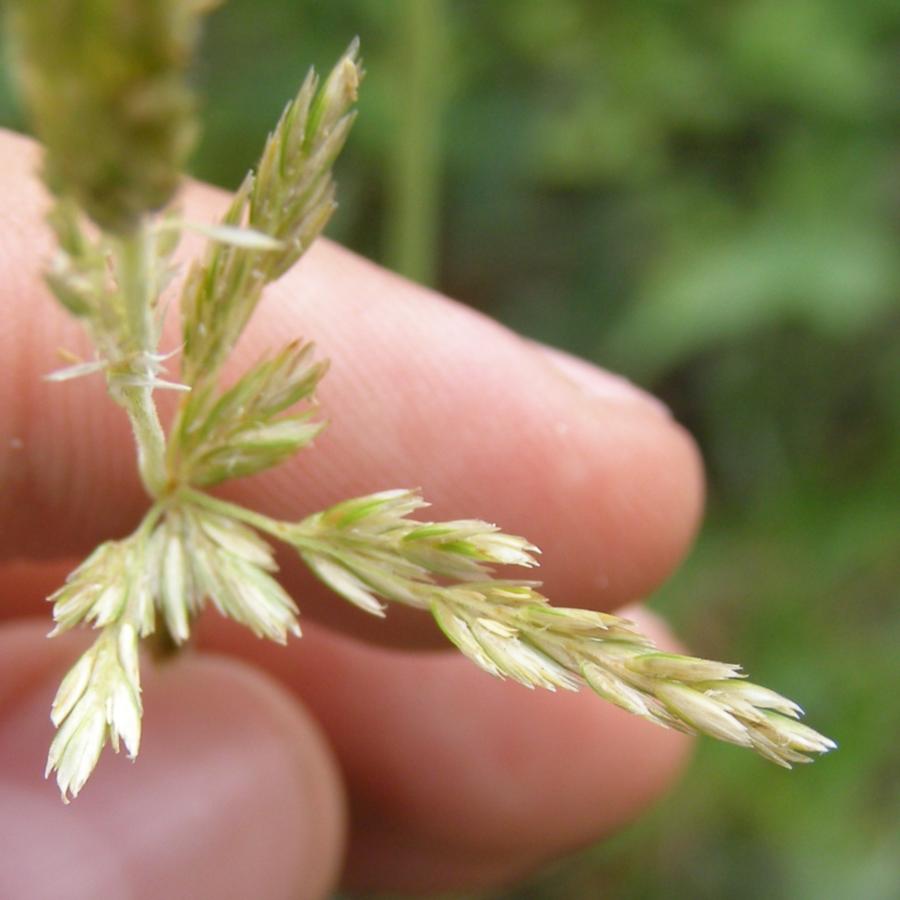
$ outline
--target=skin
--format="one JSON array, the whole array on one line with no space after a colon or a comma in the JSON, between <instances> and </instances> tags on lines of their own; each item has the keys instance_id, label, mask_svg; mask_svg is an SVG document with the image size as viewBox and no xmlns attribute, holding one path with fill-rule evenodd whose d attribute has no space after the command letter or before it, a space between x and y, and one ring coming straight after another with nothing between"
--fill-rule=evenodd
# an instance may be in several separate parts
<instances>
[{"instance_id":1,"label":"skin","mask_svg":"<svg viewBox=\"0 0 900 900\"><path fill-rule=\"evenodd\" d=\"M96 377L53 386L39 377L57 366L58 348L90 354L80 329L49 297L39 275L52 246L41 217L47 200L35 178L36 150L22 138L0 135L0 174L4 200L0 222L0 357L5 361L0 400L0 896L23 898L322 898L339 883L356 888L420 892L511 884L546 862L608 834L641 814L675 779L690 746L684 737L630 717L588 693L553 695L494 680L454 653L432 652L443 640L427 615L392 607L386 622L366 616L318 586L287 553L282 557L282 580L303 609L304 638L280 649L211 614L199 620L196 645L166 665L144 664L145 739L137 764L107 752L83 794L67 808L39 774L52 733L47 711L58 681L90 636L83 631L47 642L48 612L42 600L97 541L130 532L147 506L135 473L129 426ZM615 375L524 340L480 315L320 240L298 267L273 286L233 359L235 372L292 336L312 335L333 366L321 389L321 406L331 425L312 450L274 471L226 487L221 493L276 517L296 518L343 498L391 487L420 486L433 504L429 518L483 517L542 546L544 591L559 605L621 610L667 646L675 646L663 623L634 604L670 575L694 536L703 503L701 466L693 442L658 403ZM222 194L196 184L185 192L186 217L211 221L222 207ZM175 315L163 347L178 346Z\"/></svg>"}]
</instances>

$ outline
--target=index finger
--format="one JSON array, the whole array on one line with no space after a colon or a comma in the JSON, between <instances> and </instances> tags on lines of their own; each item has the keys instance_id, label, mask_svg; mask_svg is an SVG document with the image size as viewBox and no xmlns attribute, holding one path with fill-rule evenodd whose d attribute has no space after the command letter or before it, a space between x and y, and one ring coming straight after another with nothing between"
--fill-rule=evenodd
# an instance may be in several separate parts
<instances>
[{"instance_id":1,"label":"index finger","mask_svg":"<svg viewBox=\"0 0 900 900\"><path fill-rule=\"evenodd\" d=\"M646 398L596 369L561 368L548 355L487 318L395 276L327 242L318 242L299 266L273 286L234 357L232 372L297 335L312 336L333 365L319 396L330 426L314 447L276 469L228 486L228 496L271 515L294 519L347 497L393 487L422 487L434 518L482 517L541 546L546 593L565 604L610 609L646 594L670 573L693 536L702 502L700 467L694 445L683 430ZM0 546L6 555L48 558L86 552L98 541L130 530L148 503L138 484L127 421L106 395L100 378L59 386L40 381L60 347L89 352L79 329L46 294L39 273L50 246L40 217L46 202L32 175L37 160L32 144L9 136L0 142L6 201L0 248L0 289L5 316L0 341L7 376L0 387ZM306 613L363 635L420 644L437 634L424 615L393 609L388 627L348 607L311 579L297 559L284 555L283 581ZM222 193L194 185L185 192L186 215L191 219L213 220L225 202ZM172 331L167 349L177 345L177 332Z\"/></svg>"}]
</instances>

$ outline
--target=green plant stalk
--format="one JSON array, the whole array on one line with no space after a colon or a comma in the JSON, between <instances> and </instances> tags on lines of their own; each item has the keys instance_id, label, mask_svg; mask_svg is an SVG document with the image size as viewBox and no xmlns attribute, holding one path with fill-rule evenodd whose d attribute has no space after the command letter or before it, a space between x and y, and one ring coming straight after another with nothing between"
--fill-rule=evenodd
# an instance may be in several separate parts
<instances>
[{"instance_id":1,"label":"green plant stalk","mask_svg":"<svg viewBox=\"0 0 900 900\"><path fill-rule=\"evenodd\" d=\"M117 241L116 258L120 289L123 296L129 330L136 350L127 364L127 374L152 382L155 374L150 360L157 350L157 327L154 320L153 299L156 295L154 239L151 229L142 221L137 228ZM168 480L166 465L166 440L150 385L114 385L114 372L111 377L111 394L128 414L138 453L138 466L143 485L151 496L158 497L164 490Z\"/></svg>"},{"instance_id":2,"label":"green plant stalk","mask_svg":"<svg viewBox=\"0 0 900 900\"><path fill-rule=\"evenodd\" d=\"M184 487L173 496L173 500L190 504L210 511L222 516L240 521L279 540L286 540L293 529L292 523L277 520L242 506L215 497L205 492L188 487Z\"/></svg>"},{"instance_id":3,"label":"green plant stalk","mask_svg":"<svg viewBox=\"0 0 900 900\"><path fill-rule=\"evenodd\" d=\"M165 463L166 442L151 389L142 387L130 387L119 390L117 399L128 415L137 449L139 473L144 487L151 496L158 497L164 492L168 480Z\"/></svg>"},{"instance_id":4,"label":"green plant stalk","mask_svg":"<svg viewBox=\"0 0 900 900\"><path fill-rule=\"evenodd\" d=\"M446 11L442 0L407 0L400 9L403 27L401 31L403 69L396 74L399 91L402 95L400 132L392 162L393 203L386 225L387 260L389 267L420 283L434 285L436 280L441 156L440 135L444 93L443 36Z\"/></svg>"}]
</instances>

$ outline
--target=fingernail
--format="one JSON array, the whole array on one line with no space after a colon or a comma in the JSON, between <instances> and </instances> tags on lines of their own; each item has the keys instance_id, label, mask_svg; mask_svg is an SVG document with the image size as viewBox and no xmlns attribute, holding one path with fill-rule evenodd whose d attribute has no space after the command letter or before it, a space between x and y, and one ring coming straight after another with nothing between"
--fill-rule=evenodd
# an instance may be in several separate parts
<instances>
[{"instance_id":1,"label":"fingernail","mask_svg":"<svg viewBox=\"0 0 900 900\"><path fill-rule=\"evenodd\" d=\"M561 350L541 344L534 344L548 361L567 381L590 397L606 401L643 409L655 415L661 415L671 419L671 411L662 401L635 385L623 376L608 372L588 362Z\"/></svg>"}]
</instances>

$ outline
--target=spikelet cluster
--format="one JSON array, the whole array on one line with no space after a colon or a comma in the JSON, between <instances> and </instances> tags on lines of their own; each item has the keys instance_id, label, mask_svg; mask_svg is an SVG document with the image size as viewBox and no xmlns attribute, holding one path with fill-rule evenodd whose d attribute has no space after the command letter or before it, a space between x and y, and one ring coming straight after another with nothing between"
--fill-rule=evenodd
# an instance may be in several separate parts
<instances>
[{"instance_id":1,"label":"spikelet cluster","mask_svg":"<svg viewBox=\"0 0 900 900\"><path fill-rule=\"evenodd\" d=\"M415 491L390 491L345 502L303 521L285 534L317 575L336 592L368 612L383 615L382 599L429 610L446 636L459 650L492 675L516 680L528 687L576 689L585 684L609 702L655 723L690 733L700 733L752 749L769 760L788 768L835 747L835 743L799 722L801 707L772 691L744 680L738 665L661 652L626 619L602 612L554 607L537 589L538 583L496 579L496 565L535 566L537 549L523 538L500 533L493 525L475 520L425 524L408 518L409 514L427 505Z\"/></svg>"},{"instance_id":2,"label":"spikelet cluster","mask_svg":"<svg viewBox=\"0 0 900 900\"><path fill-rule=\"evenodd\" d=\"M63 680L51 707L51 720L57 729L48 754L46 774L56 771L57 782L64 802L77 795L92 772L107 741L118 751L121 741L130 757L136 757L140 747L142 706L141 702L138 659L138 637L132 625L122 624L106 629L90 649L83 654Z\"/></svg>"},{"instance_id":3,"label":"spikelet cluster","mask_svg":"<svg viewBox=\"0 0 900 900\"><path fill-rule=\"evenodd\" d=\"M117 234L131 231L144 213L162 208L173 194L195 136L194 105L184 77L196 41L200 14L215 4L209 0L77 0L12 0L7 4L19 83L35 128L46 149L44 172L48 186L55 192L73 197L84 211L106 231Z\"/></svg>"},{"instance_id":4,"label":"spikelet cluster","mask_svg":"<svg viewBox=\"0 0 900 900\"><path fill-rule=\"evenodd\" d=\"M159 297L176 272L171 258L178 244L178 234L173 230L148 231L140 237L146 255L142 291L147 297L146 315L135 323L129 292L131 274L122 258L120 240L106 233L92 234L86 229L78 207L70 198L60 198L50 209L48 221L57 239L57 250L45 275L45 281L56 299L83 324L95 349L95 359L76 363L49 376L50 380L61 381L103 371L114 393L131 387L184 390L185 386L165 378L165 354L156 353L162 323L158 305Z\"/></svg>"},{"instance_id":5,"label":"spikelet cluster","mask_svg":"<svg viewBox=\"0 0 900 900\"><path fill-rule=\"evenodd\" d=\"M256 169L244 179L220 225L230 228L246 228L277 241L276 249L261 249L214 243L203 260L191 266L182 294L184 352L182 362L184 381L191 384L214 378L259 302L264 287L292 266L322 231L336 207L331 169L347 138L356 113L352 110L362 73L358 57L358 42L352 43L321 87L316 73L311 71L268 139Z\"/></svg>"},{"instance_id":6,"label":"spikelet cluster","mask_svg":"<svg viewBox=\"0 0 900 900\"><path fill-rule=\"evenodd\" d=\"M141 713L138 641L161 629L178 646L189 640L191 621L200 613L207 599L223 614L248 627L256 635L284 644L289 634L300 636L296 605L273 576L277 568L271 548L258 534L238 521L186 503L152 509L138 530L126 539L103 543L72 574L53 596L54 636L85 622L101 633L64 679L54 700L51 717L58 730L48 758L48 772L55 771L64 800L79 793L109 739L117 750L120 738L132 758L139 750Z\"/></svg>"},{"instance_id":7,"label":"spikelet cluster","mask_svg":"<svg viewBox=\"0 0 900 900\"><path fill-rule=\"evenodd\" d=\"M313 359L313 344L297 340L290 343L278 353L263 359L227 390L221 391L213 384L205 383L194 389L185 399L169 443L169 465L174 479L200 486L210 486L231 478L249 475L278 464L309 444L324 427L324 423L315 419L314 391L328 367L324 361ZM304 401L308 406L302 411L286 412Z\"/></svg>"}]
</instances>

